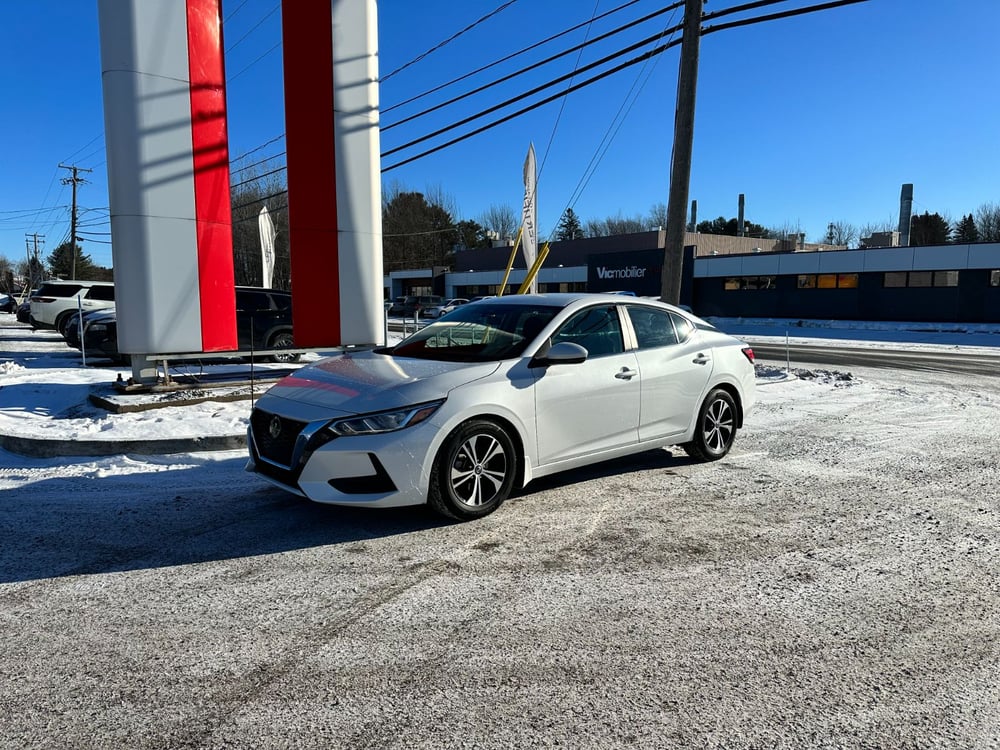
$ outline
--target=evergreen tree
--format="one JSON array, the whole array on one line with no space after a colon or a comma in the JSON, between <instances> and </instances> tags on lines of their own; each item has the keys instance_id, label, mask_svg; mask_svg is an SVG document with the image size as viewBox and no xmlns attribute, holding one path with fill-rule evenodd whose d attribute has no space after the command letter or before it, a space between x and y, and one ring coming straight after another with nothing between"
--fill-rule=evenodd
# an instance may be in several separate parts
<instances>
[{"instance_id":1,"label":"evergreen tree","mask_svg":"<svg viewBox=\"0 0 1000 750\"><path fill-rule=\"evenodd\" d=\"M970 213L957 222L954 227L952 236L955 243L970 243L979 241L979 235L973 215Z\"/></svg>"},{"instance_id":2,"label":"evergreen tree","mask_svg":"<svg viewBox=\"0 0 1000 750\"><path fill-rule=\"evenodd\" d=\"M950 232L950 223L937 213L931 215L926 210L923 214L912 216L910 228L910 246L938 245L947 243Z\"/></svg>"},{"instance_id":3,"label":"evergreen tree","mask_svg":"<svg viewBox=\"0 0 1000 750\"><path fill-rule=\"evenodd\" d=\"M725 217L721 216L713 220L699 222L697 226L697 232L707 234L738 236L738 219L734 217L727 220ZM748 220L744 220L744 237L770 238L770 231L765 227L754 223Z\"/></svg>"},{"instance_id":4,"label":"evergreen tree","mask_svg":"<svg viewBox=\"0 0 1000 750\"><path fill-rule=\"evenodd\" d=\"M428 201L422 193L399 190L385 200L383 207L383 258L385 271L450 264L453 249L459 242L459 233L451 215L443 206Z\"/></svg>"},{"instance_id":5,"label":"evergreen tree","mask_svg":"<svg viewBox=\"0 0 1000 750\"><path fill-rule=\"evenodd\" d=\"M48 269L53 277L64 279L100 280L104 277L106 269L101 269L93 263L89 255L84 254L80 245L73 245L68 241L58 246L46 259ZM75 253L75 266L74 263L74 251Z\"/></svg>"},{"instance_id":6,"label":"evergreen tree","mask_svg":"<svg viewBox=\"0 0 1000 750\"><path fill-rule=\"evenodd\" d=\"M556 240L561 241L580 239L584 238L585 234L583 228L579 219L572 208L567 208L558 226L556 236Z\"/></svg>"},{"instance_id":7,"label":"evergreen tree","mask_svg":"<svg viewBox=\"0 0 1000 750\"><path fill-rule=\"evenodd\" d=\"M487 229L474 220L464 220L457 222L456 227L458 238L457 246L461 249L467 249L486 248L490 247L490 240L487 234Z\"/></svg>"}]
</instances>

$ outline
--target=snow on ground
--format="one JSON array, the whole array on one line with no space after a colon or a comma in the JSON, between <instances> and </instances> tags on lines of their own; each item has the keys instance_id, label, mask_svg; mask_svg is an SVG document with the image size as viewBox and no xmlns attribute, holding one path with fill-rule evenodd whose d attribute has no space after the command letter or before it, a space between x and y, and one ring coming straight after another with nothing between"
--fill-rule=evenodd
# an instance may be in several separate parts
<instances>
[{"instance_id":1,"label":"snow on ground","mask_svg":"<svg viewBox=\"0 0 1000 750\"><path fill-rule=\"evenodd\" d=\"M996 664L1000 663L1000 468L1000 379L933 371L801 369L788 379L779 367L760 367L757 407L726 460L700 465L673 451L656 451L535 481L497 512L473 524L444 524L420 509L378 512L305 503L243 471L245 452L39 459L0 452L0 693L5 711L1 747L331 747L446 746L491 747L995 747L999 731ZM8 326L0 316L0 430L47 423L69 432L106 419L108 439L138 428L139 415L83 416L76 395L113 381L119 368L86 367L49 335ZM222 416L168 406L146 430L207 429ZM241 420L247 404L209 406Z\"/></svg>"},{"instance_id":2,"label":"snow on ground","mask_svg":"<svg viewBox=\"0 0 1000 750\"><path fill-rule=\"evenodd\" d=\"M708 319L722 330L750 341L759 340L770 343L779 341L794 344L804 344L835 340L840 345L866 348L906 345L907 349L929 351L978 349L985 347L1000 349L1000 324L902 322L813 320L758 318L720 318Z\"/></svg>"}]
</instances>

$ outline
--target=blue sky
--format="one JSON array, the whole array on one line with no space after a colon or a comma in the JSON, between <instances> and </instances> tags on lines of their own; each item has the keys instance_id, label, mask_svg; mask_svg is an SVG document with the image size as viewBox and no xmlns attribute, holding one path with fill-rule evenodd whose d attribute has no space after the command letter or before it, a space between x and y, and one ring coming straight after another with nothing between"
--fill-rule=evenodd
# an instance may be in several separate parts
<instances>
[{"instance_id":1,"label":"blue sky","mask_svg":"<svg viewBox=\"0 0 1000 750\"><path fill-rule=\"evenodd\" d=\"M862 224L896 221L901 183L914 183L914 211L939 212L954 220L988 202L1000 203L1000 95L996 29L1000 27L1000 1L871 0L857 5L711 34L702 39L690 198L697 199L699 219L736 216L739 193L746 194L746 218L769 227L799 227L810 240L820 240L829 220ZM539 221L542 238L550 233L569 204L583 220L647 214L654 203L666 203L678 56L674 47L644 66L638 65L459 144L386 173L383 179L413 190L440 190L452 198L458 218L475 219L493 204L520 208L522 163L529 143L534 142L540 164ZM97 5L93 0L38 0L8 4L0 34L0 56L7 105L0 126L7 148L0 171L0 257L23 259L26 234L44 234L44 254L68 238L70 192L60 162L93 170L78 193L85 250L100 265L111 265ZM257 149L248 160L279 156L284 149L279 0L224 0L231 157ZM383 110L623 4L627 0L516 0L488 20L385 80L380 91ZM381 73L385 76L506 3L501 0L381 0L378 5ZM453 105L382 133L383 152L500 102L681 21L680 11L660 16L624 34ZM383 113L383 126L585 40L586 28L424 99ZM641 0L593 25L592 37L665 6L665 2ZM813 0L790 0L736 18L809 5ZM734 6L737 0L711 0L706 13ZM416 148L383 160L383 167L422 149ZM511 111L507 109L456 131L462 132Z\"/></svg>"}]
</instances>

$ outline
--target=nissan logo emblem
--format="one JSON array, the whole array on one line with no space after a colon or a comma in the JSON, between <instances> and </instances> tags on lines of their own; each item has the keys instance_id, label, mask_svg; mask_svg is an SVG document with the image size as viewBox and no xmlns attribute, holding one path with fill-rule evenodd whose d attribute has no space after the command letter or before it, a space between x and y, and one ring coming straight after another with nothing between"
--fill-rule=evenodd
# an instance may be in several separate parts
<instances>
[{"instance_id":1,"label":"nissan logo emblem","mask_svg":"<svg viewBox=\"0 0 1000 750\"><path fill-rule=\"evenodd\" d=\"M282 429L281 418L275 415L270 420L268 431L271 437L274 439L278 438Z\"/></svg>"}]
</instances>

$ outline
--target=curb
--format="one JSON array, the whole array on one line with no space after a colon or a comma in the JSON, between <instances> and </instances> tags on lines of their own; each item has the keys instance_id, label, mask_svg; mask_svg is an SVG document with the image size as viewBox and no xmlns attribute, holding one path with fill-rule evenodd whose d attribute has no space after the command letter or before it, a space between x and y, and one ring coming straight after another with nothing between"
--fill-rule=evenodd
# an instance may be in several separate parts
<instances>
[{"instance_id":1,"label":"curb","mask_svg":"<svg viewBox=\"0 0 1000 750\"><path fill-rule=\"evenodd\" d=\"M66 456L108 456L128 454L149 455L242 449L246 447L246 436L218 436L153 440L122 440L118 441L96 440L77 440L34 438L0 435L0 447L13 453L34 458L54 458Z\"/></svg>"}]
</instances>

